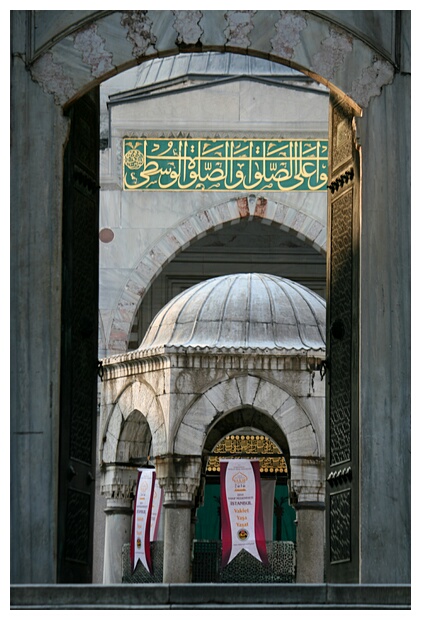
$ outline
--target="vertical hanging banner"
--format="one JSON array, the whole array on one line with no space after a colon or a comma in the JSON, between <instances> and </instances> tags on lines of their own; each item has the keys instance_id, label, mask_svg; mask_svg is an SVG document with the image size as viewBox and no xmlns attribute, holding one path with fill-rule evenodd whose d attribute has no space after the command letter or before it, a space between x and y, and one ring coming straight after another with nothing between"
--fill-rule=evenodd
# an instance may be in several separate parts
<instances>
[{"instance_id":1,"label":"vertical hanging banner","mask_svg":"<svg viewBox=\"0 0 421 620\"><path fill-rule=\"evenodd\" d=\"M221 460L220 465L221 491L221 518L222 540L222 568L232 561L240 551L244 549L264 564L268 565L262 507L259 461L255 460L235 459Z\"/></svg>"},{"instance_id":2,"label":"vertical hanging banner","mask_svg":"<svg viewBox=\"0 0 421 620\"><path fill-rule=\"evenodd\" d=\"M135 497L131 545L131 558L132 572L134 572L139 560L150 573L152 572L152 568L150 548L150 534L153 498L156 474L154 469L139 469L136 493Z\"/></svg>"},{"instance_id":3,"label":"vertical hanging banner","mask_svg":"<svg viewBox=\"0 0 421 620\"><path fill-rule=\"evenodd\" d=\"M150 532L150 541L152 542L157 541L160 522L161 512L163 501L163 489L156 483L154 486L152 505L151 519Z\"/></svg>"}]
</instances>

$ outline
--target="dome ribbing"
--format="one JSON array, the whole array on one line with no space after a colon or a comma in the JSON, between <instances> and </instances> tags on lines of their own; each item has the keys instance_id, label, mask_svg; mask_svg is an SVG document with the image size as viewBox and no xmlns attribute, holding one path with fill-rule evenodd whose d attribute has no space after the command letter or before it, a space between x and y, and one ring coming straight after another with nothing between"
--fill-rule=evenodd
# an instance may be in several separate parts
<instances>
[{"instance_id":1,"label":"dome ribbing","mask_svg":"<svg viewBox=\"0 0 421 620\"><path fill-rule=\"evenodd\" d=\"M161 309L152 322L140 346L139 351L176 349L265 350L325 350L326 303L323 298L300 284L278 276L253 273L243 273L219 277L204 281L182 292Z\"/></svg>"}]
</instances>

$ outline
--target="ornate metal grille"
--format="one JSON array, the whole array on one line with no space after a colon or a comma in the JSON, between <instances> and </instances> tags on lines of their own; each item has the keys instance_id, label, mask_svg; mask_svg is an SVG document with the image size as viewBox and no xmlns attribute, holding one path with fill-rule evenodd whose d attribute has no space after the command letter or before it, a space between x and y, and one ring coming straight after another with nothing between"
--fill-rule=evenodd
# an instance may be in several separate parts
<instances>
[{"instance_id":1,"label":"ornate metal grille","mask_svg":"<svg viewBox=\"0 0 421 620\"><path fill-rule=\"evenodd\" d=\"M243 550L221 571L221 565L222 545L221 541L194 541L193 554L192 581L198 583L295 583L296 563L295 543L287 541L279 541L267 542L267 549L269 566L265 566L250 554ZM122 579L124 583L155 583L162 582L163 568L163 540L151 543L153 575L149 574L142 564L138 563L135 571L131 573L130 558L130 544L124 545L122 555Z\"/></svg>"},{"instance_id":2,"label":"ornate metal grille","mask_svg":"<svg viewBox=\"0 0 421 620\"><path fill-rule=\"evenodd\" d=\"M332 205L332 261L335 265L331 278L331 306L333 310L331 329L330 352L331 366L330 389L330 464L335 465L351 459L351 378L352 314L352 210L353 206L352 191L348 191L336 200Z\"/></svg>"},{"instance_id":3,"label":"ornate metal grille","mask_svg":"<svg viewBox=\"0 0 421 620\"><path fill-rule=\"evenodd\" d=\"M331 494L330 499L331 514L330 523L330 538L331 542L330 551L330 559L331 563L351 561L351 489L346 490L335 494Z\"/></svg>"},{"instance_id":4,"label":"ornate metal grille","mask_svg":"<svg viewBox=\"0 0 421 620\"><path fill-rule=\"evenodd\" d=\"M90 495L73 489L68 489L68 499L66 517L66 527L67 535L65 543L65 556L66 560L87 563L89 559L90 518Z\"/></svg>"},{"instance_id":5,"label":"ornate metal grille","mask_svg":"<svg viewBox=\"0 0 421 620\"><path fill-rule=\"evenodd\" d=\"M327 340L328 372L327 461L327 556L326 581L343 583L358 582L359 578L358 552L359 548L359 461L358 456L360 431L358 407L359 397L358 365L359 337L358 323L359 317L359 221L360 205L359 200L360 160L353 117L355 112L332 92L330 98L330 127L331 145L329 211L330 240L328 326Z\"/></svg>"}]
</instances>

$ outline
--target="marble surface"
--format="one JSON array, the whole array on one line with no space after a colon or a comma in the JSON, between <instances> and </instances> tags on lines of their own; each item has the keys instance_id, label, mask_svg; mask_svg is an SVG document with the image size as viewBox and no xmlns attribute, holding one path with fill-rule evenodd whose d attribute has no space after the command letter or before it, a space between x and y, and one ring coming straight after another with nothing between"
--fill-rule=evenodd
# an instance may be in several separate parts
<instances>
[{"instance_id":1,"label":"marble surface","mask_svg":"<svg viewBox=\"0 0 421 620\"><path fill-rule=\"evenodd\" d=\"M179 295L163 308L154 319L140 347L140 351L182 347L191 349L252 350L264 350L273 352L277 349L284 351L297 350L325 351L326 309L325 300L306 288L292 281L272 275L246 273L213 278L188 289Z\"/></svg>"}]
</instances>

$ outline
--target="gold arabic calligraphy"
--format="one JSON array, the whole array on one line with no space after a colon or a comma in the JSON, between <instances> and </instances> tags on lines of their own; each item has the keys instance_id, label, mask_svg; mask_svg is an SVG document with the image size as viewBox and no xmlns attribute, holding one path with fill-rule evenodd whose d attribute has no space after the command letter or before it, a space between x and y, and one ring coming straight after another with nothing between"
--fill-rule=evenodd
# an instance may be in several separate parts
<instances>
[{"instance_id":1,"label":"gold arabic calligraphy","mask_svg":"<svg viewBox=\"0 0 421 620\"><path fill-rule=\"evenodd\" d=\"M153 190L164 191L168 190L223 191L229 190L302 191L320 191L326 189L328 166L328 140L235 140L205 139L140 139L126 138L123 145L124 153L123 164L124 190Z\"/></svg>"}]
</instances>

